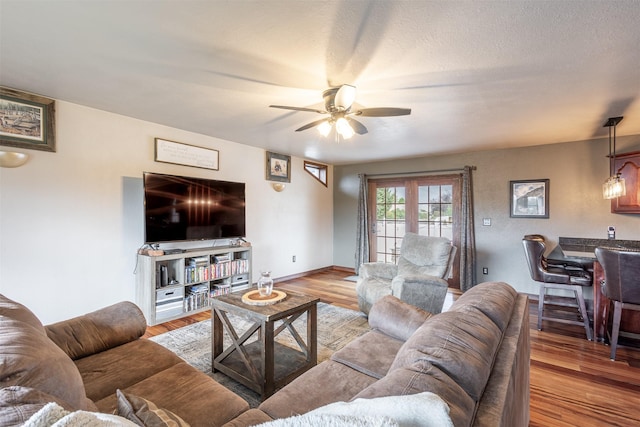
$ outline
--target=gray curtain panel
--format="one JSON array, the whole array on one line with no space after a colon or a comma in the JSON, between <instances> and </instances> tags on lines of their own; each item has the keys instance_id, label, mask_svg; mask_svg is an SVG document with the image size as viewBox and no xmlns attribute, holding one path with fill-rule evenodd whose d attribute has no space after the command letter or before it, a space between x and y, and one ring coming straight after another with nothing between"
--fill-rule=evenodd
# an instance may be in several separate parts
<instances>
[{"instance_id":1,"label":"gray curtain panel","mask_svg":"<svg viewBox=\"0 0 640 427\"><path fill-rule=\"evenodd\" d=\"M355 263L355 273L359 274L360 265L369 261L369 243L368 228L369 226L367 213L368 193L367 176L364 174L359 174L359 192L358 201L357 224Z\"/></svg>"},{"instance_id":2,"label":"gray curtain panel","mask_svg":"<svg viewBox=\"0 0 640 427\"><path fill-rule=\"evenodd\" d=\"M460 250L460 289L464 292L477 284L476 275L476 247L475 242L474 219L473 197L472 174L473 167L469 166L465 166L462 176L462 220Z\"/></svg>"}]
</instances>

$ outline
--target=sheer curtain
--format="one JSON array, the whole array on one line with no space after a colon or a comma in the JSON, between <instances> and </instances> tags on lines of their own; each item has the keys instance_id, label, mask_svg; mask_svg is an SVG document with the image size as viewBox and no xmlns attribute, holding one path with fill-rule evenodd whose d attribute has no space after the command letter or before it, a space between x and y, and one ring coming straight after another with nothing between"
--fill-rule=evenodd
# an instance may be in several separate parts
<instances>
[{"instance_id":1,"label":"sheer curtain","mask_svg":"<svg viewBox=\"0 0 640 427\"><path fill-rule=\"evenodd\" d=\"M355 263L355 271L357 275L359 272L360 266L364 263L368 262L369 258L368 215L367 214L368 195L367 176L364 174L359 174L359 192L358 201L357 224Z\"/></svg>"},{"instance_id":2,"label":"sheer curtain","mask_svg":"<svg viewBox=\"0 0 640 427\"><path fill-rule=\"evenodd\" d=\"M462 174L462 210L461 214L462 220L461 228L460 259L460 289L464 292L477 284L476 277L476 252L474 222L473 195L472 176L472 171L476 167L469 166L465 166Z\"/></svg>"}]
</instances>

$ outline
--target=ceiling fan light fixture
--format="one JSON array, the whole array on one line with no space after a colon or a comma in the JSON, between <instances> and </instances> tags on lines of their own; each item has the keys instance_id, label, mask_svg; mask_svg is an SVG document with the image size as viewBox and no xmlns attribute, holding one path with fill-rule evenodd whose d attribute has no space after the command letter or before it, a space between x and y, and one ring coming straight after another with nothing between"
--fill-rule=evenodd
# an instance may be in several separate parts
<instances>
[{"instance_id":1,"label":"ceiling fan light fixture","mask_svg":"<svg viewBox=\"0 0 640 427\"><path fill-rule=\"evenodd\" d=\"M331 132L332 126L330 122L328 121L324 121L324 122L320 124L317 128L318 132L323 136L326 137Z\"/></svg>"},{"instance_id":2,"label":"ceiling fan light fixture","mask_svg":"<svg viewBox=\"0 0 640 427\"><path fill-rule=\"evenodd\" d=\"M335 95L334 102L334 106L340 110L348 110L352 105L355 101L356 92L356 88L350 85L344 84L338 89Z\"/></svg>"},{"instance_id":3,"label":"ceiling fan light fixture","mask_svg":"<svg viewBox=\"0 0 640 427\"><path fill-rule=\"evenodd\" d=\"M347 120L343 117L342 117L337 120L335 125L336 127L336 131L345 139L350 139L355 133L354 131L349 124Z\"/></svg>"}]
</instances>

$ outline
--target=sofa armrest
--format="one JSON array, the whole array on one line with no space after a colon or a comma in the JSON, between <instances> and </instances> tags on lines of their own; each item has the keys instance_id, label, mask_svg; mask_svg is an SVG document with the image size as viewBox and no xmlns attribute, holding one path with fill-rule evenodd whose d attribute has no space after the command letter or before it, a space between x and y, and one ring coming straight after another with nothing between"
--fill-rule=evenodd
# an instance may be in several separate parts
<instances>
[{"instance_id":1,"label":"sofa armrest","mask_svg":"<svg viewBox=\"0 0 640 427\"><path fill-rule=\"evenodd\" d=\"M426 311L405 302L391 295L387 295L379 300L373 305L369 314L368 321L372 329L376 329L385 334L403 341L405 341L428 319L432 316L432 313Z\"/></svg>"},{"instance_id":2,"label":"sofa armrest","mask_svg":"<svg viewBox=\"0 0 640 427\"><path fill-rule=\"evenodd\" d=\"M392 294L402 300L434 314L440 313L444 304L448 287L448 282L438 277L426 275L399 275L394 278L392 282Z\"/></svg>"},{"instance_id":3,"label":"sofa armrest","mask_svg":"<svg viewBox=\"0 0 640 427\"><path fill-rule=\"evenodd\" d=\"M386 279L390 281L393 277L397 275L398 269L398 265L390 263L375 262L370 263L365 263L360 266L359 277L362 279L370 278L374 277Z\"/></svg>"},{"instance_id":4,"label":"sofa armrest","mask_svg":"<svg viewBox=\"0 0 640 427\"><path fill-rule=\"evenodd\" d=\"M130 302L124 301L81 316L45 326L48 337L62 349L71 359L76 360L80 358L107 350L137 339L144 335L147 325L143 314L137 306Z\"/></svg>"}]
</instances>

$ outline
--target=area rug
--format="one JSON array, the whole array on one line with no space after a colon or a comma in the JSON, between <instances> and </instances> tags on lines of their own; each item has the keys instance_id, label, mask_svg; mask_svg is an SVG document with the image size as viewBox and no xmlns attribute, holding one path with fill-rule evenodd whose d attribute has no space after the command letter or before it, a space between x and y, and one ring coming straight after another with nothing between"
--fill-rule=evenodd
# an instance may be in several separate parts
<instances>
[{"instance_id":1,"label":"area rug","mask_svg":"<svg viewBox=\"0 0 640 427\"><path fill-rule=\"evenodd\" d=\"M211 373L211 320L206 320L150 338L152 340L174 352L185 361L242 397L253 407L257 407L260 403L260 398L258 394L219 372ZM362 313L323 303L318 303L317 322L317 333L318 363L328 359L335 352L354 339L364 334L370 329L366 318ZM231 322L240 334L249 328L250 322L238 316L229 315ZM294 339L286 329L276 337L276 341L294 348L298 348ZM294 322L295 329L306 338L306 316L302 316ZM225 348L232 343L225 332Z\"/></svg>"}]
</instances>

